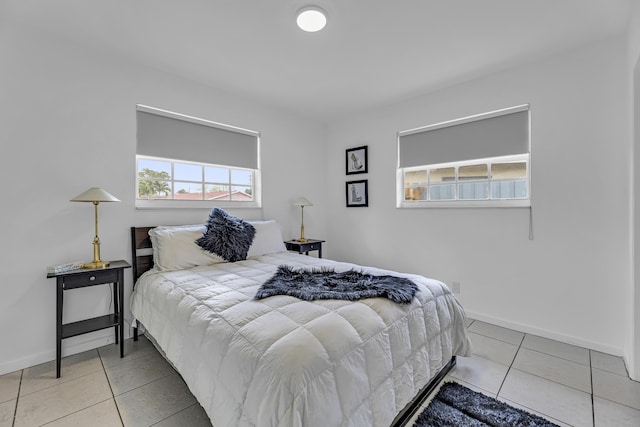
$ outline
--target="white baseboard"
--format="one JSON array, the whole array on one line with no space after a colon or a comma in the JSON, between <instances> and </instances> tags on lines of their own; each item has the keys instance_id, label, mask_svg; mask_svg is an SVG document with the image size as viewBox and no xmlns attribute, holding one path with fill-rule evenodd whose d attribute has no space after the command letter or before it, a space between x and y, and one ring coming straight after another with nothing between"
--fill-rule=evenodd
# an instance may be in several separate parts
<instances>
[{"instance_id":1,"label":"white baseboard","mask_svg":"<svg viewBox=\"0 0 640 427\"><path fill-rule=\"evenodd\" d=\"M51 350L34 354L21 358L6 362L0 363L0 375L35 366L47 362L54 361L56 357L55 348ZM63 341L62 356L63 357L79 353L115 343L115 338L113 334L89 339L78 342L73 342ZM125 335L124 339L127 339L129 334L127 328L125 328Z\"/></svg>"},{"instance_id":2,"label":"white baseboard","mask_svg":"<svg viewBox=\"0 0 640 427\"><path fill-rule=\"evenodd\" d=\"M502 319L470 311L466 311L467 317L495 325L534 335L578 346L616 356L624 357L624 352L622 348L615 347L556 332Z\"/></svg>"}]
</instances>

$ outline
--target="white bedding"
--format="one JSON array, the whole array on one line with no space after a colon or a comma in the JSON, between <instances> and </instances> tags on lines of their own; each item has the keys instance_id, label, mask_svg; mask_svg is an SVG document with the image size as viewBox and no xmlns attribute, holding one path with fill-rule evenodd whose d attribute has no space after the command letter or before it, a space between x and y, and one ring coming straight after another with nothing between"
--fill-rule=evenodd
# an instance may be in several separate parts
<instances>
[{"instance_id":1,"label":"white bedding","mask_svg":"<svg viewBox=\"0 0 640 427\"><path fill-rule=\"evenodd\" d=\"M179 372L216 427L237 426L389 426L395 417L450 359L452 355L470 355L470 345L466 333L464 311L443 283L420 276L397 273L290 253L283 251L234 263L222 263L169 272L149 271L139 279L132 294L131 311L155 339ZM334 300L304 301L288 296L276 296L257 301L252 299L260 285L275 273L277 266L285 264L294 267L331 266L339 272L354 268L373 274L393 274L413 280L420 288L411 304L400 305L383 298L364 299L354 302Z\"/></svg>"}]
</instances>

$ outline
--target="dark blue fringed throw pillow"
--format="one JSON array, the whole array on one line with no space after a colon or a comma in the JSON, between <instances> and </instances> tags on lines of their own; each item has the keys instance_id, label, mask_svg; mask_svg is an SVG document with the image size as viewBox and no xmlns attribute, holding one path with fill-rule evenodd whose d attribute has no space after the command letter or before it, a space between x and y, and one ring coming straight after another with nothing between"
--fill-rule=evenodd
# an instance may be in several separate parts
<instances>
[{"instance_id":1,"label":"dark blue fringed throw pillow","mask_svg":"<svg viewBox=\"0 0 640 427\"><path fill-rule=\"evenodd\" d=\"M248 251L253 241L256 231L253 225L241 219L231 215L219 208L214 208L210 213L209 218L206 224L206 230L202 237L198 238L196 242L201 248L205 250L221 257L228 262L234 262L246 259Z\"/></svg>"}]
</instances>

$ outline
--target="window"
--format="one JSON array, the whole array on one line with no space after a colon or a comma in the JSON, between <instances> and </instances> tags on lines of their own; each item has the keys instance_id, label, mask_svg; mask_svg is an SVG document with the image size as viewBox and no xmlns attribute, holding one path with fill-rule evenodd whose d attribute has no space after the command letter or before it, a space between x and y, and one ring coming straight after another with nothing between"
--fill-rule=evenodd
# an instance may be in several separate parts
<instances>
[{"instance_id":1,"label":"window","mask_svg":"<svg viewBox=\"0 0 640 427\"><path fill-rule=\"evenodd\" d=\"M398 133L398 207L509 207L530 205L530 166L529 109L527 105L484 114Z\"/></svg>"},{"instance_id":2,"label":"window","mask_svg":"<svg viewBox=\"0 0 640 427\"><path fill-rule=\"evenodd\" d=\"M140 208L155 207L260 207L259 136L256 132L143 106L137 105L138 134L136 162L136 206Z\"/></svg>"},{"instance_id":3,"label":"window","mask_svg":"<svg viewBox=\"0 0 640 427\"><path fill-rule=\"evenodd\" d=\"M254 201L253 194L254 170L248 169L237 169L216 165L180 161L142 156L137 156L137 169L138 173L137 186L137 198L143 200L211 201L250 202Z\"/></svg>"},{"instance_id":4,"label":"window","mask_svg":"<svg viewBox=\"0 0 640 427\"><path fill-rule=\"evenodd\" d=\"M475 160L471 163L463 162L444 165L428 166L404 169L403 187L404 193L403 203L427 201L484 201L511 200L527 200L528 155L520 155L499 158Z\"/></svg>"}]
</instances>

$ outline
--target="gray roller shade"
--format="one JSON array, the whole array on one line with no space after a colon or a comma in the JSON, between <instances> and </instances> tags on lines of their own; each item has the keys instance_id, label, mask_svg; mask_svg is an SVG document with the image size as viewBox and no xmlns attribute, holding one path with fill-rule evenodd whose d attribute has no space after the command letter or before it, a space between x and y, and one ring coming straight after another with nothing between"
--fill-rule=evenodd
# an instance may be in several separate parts
<instances>
[{"instance_id":1,"label":"gray roller shade","mask_svg":"<svg viewBox=\"0 0 640 427\"><path fill-rule=\"evenodd\" d=\"M258 133L250 131L244 132L231 130L206 124L200 124L190 121L142 111L136 111L137 123L137 154L154 157L160 157L172 159L253 169L258 169Z\"/></svg>"},{"instance_id":2,"label":"gray roller shade","mask_svg":"<svg viewBox=\"0 0 640 427\"><path fill-rule=\"evenodd\" d=\"M440 127L436 126L423 128L424 130L409 131L399 133L399 168L479 159L519 154L529 153L529 111L525 110Z\"/></svg>"}]
</instances>

